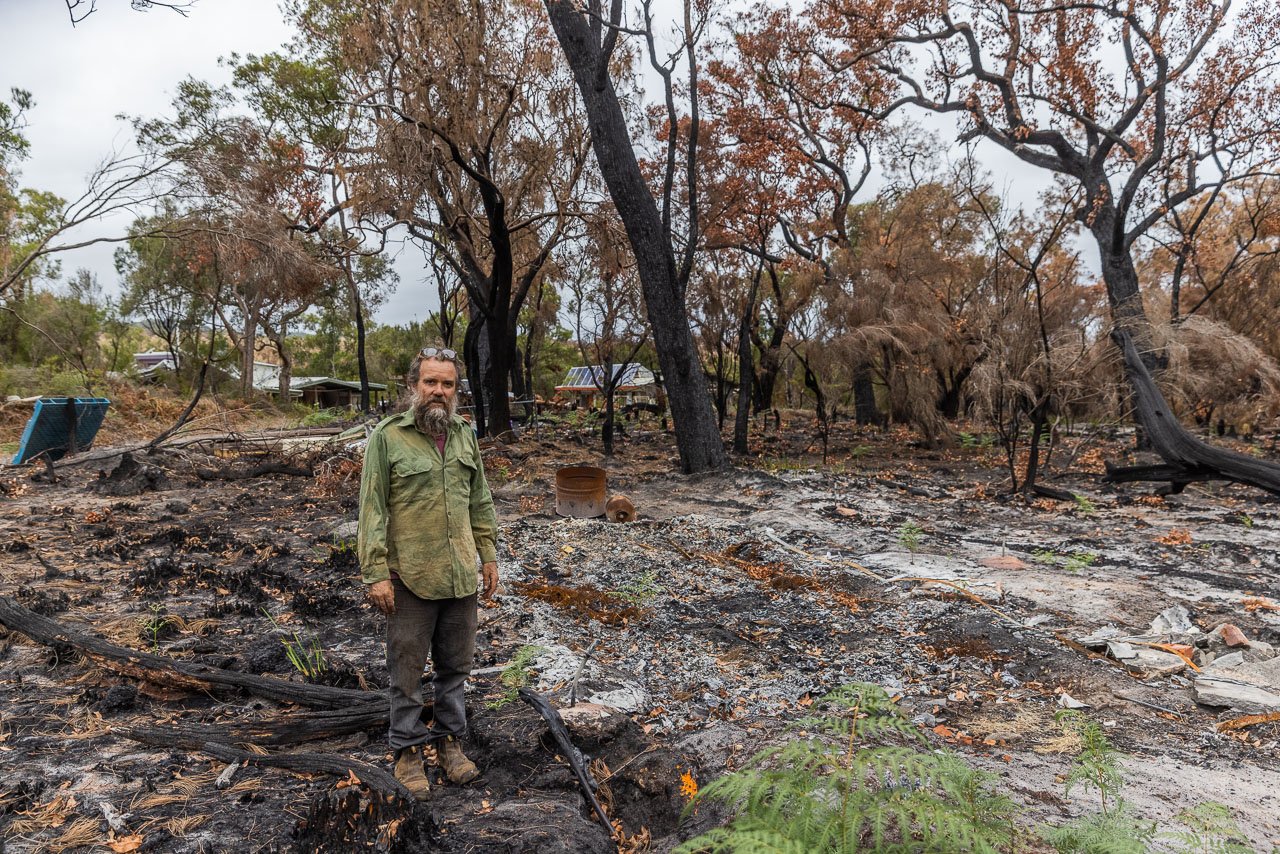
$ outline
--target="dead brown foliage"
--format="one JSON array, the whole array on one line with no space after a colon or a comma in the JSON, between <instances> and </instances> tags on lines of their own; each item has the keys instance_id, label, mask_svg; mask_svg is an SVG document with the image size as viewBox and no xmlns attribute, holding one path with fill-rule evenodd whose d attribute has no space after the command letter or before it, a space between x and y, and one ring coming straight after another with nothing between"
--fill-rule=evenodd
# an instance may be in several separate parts
<instances>
[{"instance_id":1,"label":"dead brown foliage","mask_svg":"<svg viewBox=\"0 0 1280 854\"><path fill-rule=\"evenodd\" d=\"M570 611L608 625L623 625L642 616L644 612L641 608L626 604L615 595L587 583L577 587L539 582L526 582L513 585L517 592L525 596L547 602L560 609Z\"/></svg>"}]
</instances>

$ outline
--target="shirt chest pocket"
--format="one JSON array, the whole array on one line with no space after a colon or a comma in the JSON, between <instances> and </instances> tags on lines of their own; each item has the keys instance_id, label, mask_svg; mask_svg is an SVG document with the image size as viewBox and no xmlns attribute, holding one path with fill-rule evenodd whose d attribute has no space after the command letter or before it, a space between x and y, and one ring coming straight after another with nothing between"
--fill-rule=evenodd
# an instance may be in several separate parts
<instances>
[{"instance_id":1,"label":"shirt chest pocket","mask_svg":"<svg viewBox=\"0 0 1280 854\"><path fill-rule=\"evenodd\" d=\"M390 460L391 485L389 499L390 503L401 506L418 502L430 503L433 499L438 500L441 489L441 477L440 464L428 458L401 458Z\"/></svg>"},{"instance_id":2,"label":"shirt chest pocket","mask_svg":"<svg viewBox=\"0 0 1280 854\"><path fill-rule=\"evenodd\" d=\"M464 501L469 501L472 481L479 468L479 462L472 449L466 449L461 452L448 468L449 482L448 487L451 495Z\"/></svg>"}]
</instances>

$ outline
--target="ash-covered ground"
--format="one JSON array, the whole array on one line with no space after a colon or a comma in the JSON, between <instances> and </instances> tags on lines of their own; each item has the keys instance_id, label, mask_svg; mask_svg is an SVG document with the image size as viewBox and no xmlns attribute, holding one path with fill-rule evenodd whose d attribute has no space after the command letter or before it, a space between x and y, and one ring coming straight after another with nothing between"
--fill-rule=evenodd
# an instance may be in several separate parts
<instances>
[{"instance_id":1,"label":"ash-covered ground","mask_svg":"<svg viewBox=\"0 0 1280 854\"><path fill-rule=\"evenodd\" d=\"M1076 449L1076 469L1054 483L1080 494L1080 502L1025 502L1002 495L999 457L984 447L945 453L907 447L898 435L859 434L824 467L805 469L778 438L751 468L697 478L675 475L668 436L635 434L605 463L588 437L547 433L484 451L502 523L502 593L481 615L478 671L470 688L470 752L485 773L471 786L438 785L432 802L417 809L380 801L348 776L247 765L217 784L228 763L196 749L140 743L124 735L131 727L224 729L240 750L334 755L389 768L390 756L379 728L283 745L256 745L243 726L303 719L311 710L244 691L183 689L15 632L0 636L0 828L5 850L265 851L269 850L562 851L666 850L723 817L707 808L682 821L688 790L740 765L841 683L873 682L886 688L929 740L1000 776L1003 790L1027 806L1028 821L1063 819L1094 807L1088 794L1065 797L1060 780L1074 751L1053 718L1063 705L1082 704L1124 755L1125 799L1158 821L1205 800L1227 804L1256 850L1280 844L1280 722L1231 727L1251 710L1197 702L1214 659L1249 650L1250 665L1266 666L1268 644L1279 645L1280 502L1242 487L1196 487L1169 499L1105 486L1088 470L1120 447ZM126 647L235 672L374 692L385 686L381 620L364 602L352 545L355 510L353 466L331 449L311 453L313 477L277 473L227 480L216 478L262 460L221 460L191 452L138 458L141 467L100 480L94 465L64 468L57 484L34 482L29 470L5 474L0 499L0 593L34 611ZM609 491L631 497L639 518L628 525L555 516L555 468L584 461L609 469ZM535 711L511 696L521 678L565 709L572 693L589 711L565 714L619 831L616 839L592 816L575 777ZM1182 608L1189 623L1153 635L1152 620ZM1227 649L1212 631L1227 622L1250 643ZM323 672L300 673L309 655L324 661Z\"/></svg>"}]
</instances>

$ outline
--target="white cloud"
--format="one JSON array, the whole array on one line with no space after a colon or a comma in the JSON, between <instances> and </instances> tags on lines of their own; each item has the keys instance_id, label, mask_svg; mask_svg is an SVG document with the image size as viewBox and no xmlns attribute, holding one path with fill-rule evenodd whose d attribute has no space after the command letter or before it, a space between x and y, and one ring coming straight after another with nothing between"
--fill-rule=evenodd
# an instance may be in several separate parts
<instances>
[{"instance_id":1,"label":"white cloud","mask_svg":"<svg viewBox=\"0 0 1280 854\"><path fill-rule=\"evenodd\" d=\"M118 115L152 117L169 114L177 84L188 76L221 84L229 81L231 75L217 60L233 53L264 53L280 49L293 33L272 0L199 0L185 17L160 7L134 12L128 0L99 0L97 11L73 28L63 0L0 0L0 96L6 97L12 86L31 91L37 106L27 115L26 135L31 143L31 157L20 165L22 186L55 192L64 198L76 198L83 190L86 176L114 150L129 149L132 141L131 127ZM414 249L408 246L396 263L402 278L399 291L379 313L379 319L391 322L426 316L430 290L422 282L421 264ZM112 258L116 244L101 244L60 255L64 275L84 266L94 271L110 292L118 286ZM88 226L77 236L117 235L124 232L132 218L124 216Z\"/></svg>"}]
</instances>

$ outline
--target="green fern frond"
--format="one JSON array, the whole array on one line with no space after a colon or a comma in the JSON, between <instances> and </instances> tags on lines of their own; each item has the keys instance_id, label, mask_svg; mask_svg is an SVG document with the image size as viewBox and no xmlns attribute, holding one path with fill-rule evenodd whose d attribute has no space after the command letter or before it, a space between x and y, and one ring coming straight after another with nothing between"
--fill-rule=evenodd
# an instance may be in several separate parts
<instances>
[{"instance_id":1,"label":"green fern frond","mask_svg":"<svg viewBox=\"0 0 1280 854\"><path fill-rule=\"evenodd\" d=\"M1159 835L1160 842L1178 846L1174 850L1179 854L1251 854L1254 850L1249 844L1228 807L1216 802L1206 802L1178 813L1174 819L1186 827L1187 831L1166 831Z\"/></svg>"},{"instance_id":2,"label":"green fern frond","mask_svg":"<svg viewBox=\"0 0 1280 854\"><path fill-rule=\"evenodd\" d=\"M706 785L690 807L705 799L726 804L737 816L729 825L685 843L676 851L693 852L798 850L808 852L972 852L992 854L1007 849L1013 834L1014 804L990 790L990 777L970 769L954 755L875 741L903 735L913 742L922 739L917 729L905 719L881 688L871 685L843 686L820 700L820 707L830 709L831 717L807 717L792 727L803 734L781 745L758 752L743 769Z\"/></svg>"},{"instance_id":3,"label":"green fern frond","mask_svg":"<svg viewBox=\"0 0 1280 854\"><path fill-rule=\"evenodd\" d=\"M1155 822L1147 822L1133 815L1125 803L1121 801L1108 813L1089 813L1061 826L1042 829L1042 836L1062 854L1145 854L1156 835Z\"/></svg>"}]
</instances>

